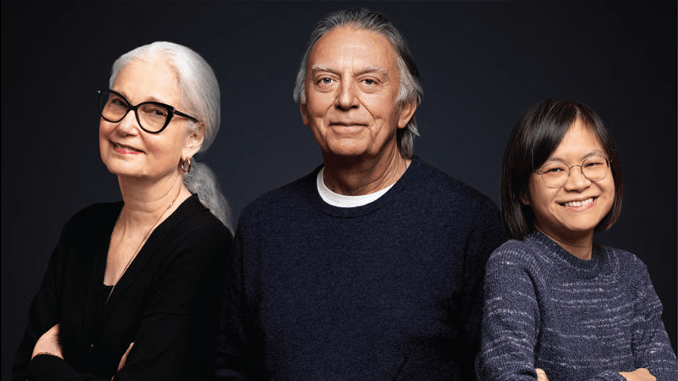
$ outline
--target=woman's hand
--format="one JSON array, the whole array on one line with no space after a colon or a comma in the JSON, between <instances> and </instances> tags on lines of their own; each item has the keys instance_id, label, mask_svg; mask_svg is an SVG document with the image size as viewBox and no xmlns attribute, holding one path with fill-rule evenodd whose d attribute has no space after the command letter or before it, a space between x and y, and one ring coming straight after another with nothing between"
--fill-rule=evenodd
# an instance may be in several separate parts
<instances>
[{"instance_id":1,"label":"woman's hand","mask_svg":"<svg viewBox=\"0 0 678 381\"><path fill-rule=\"evenodd\" d=\"M59 324L56 324L46 332L42 335L36 343L32 354L31 359L39 354L49 354L63 359L62 347L59 341Z\"/></svg>"},{"instance_id":2,"label":"woman's hand","mask_svg":"<svg viewBox=\"0 0 678 381\"><path fill-rule=\"evenodd\" d=\"M538 376L538 381L549 381L545 372L545 371L539 368L536 368L537 378Z\"/></svg>"},{"instance_id":3,"label":"woman's hand","mask_svg":"<svg viewBox=\"0 0 678 381\"><path fill-rule=\"evenodd\" d=\"M134 342L132 342L122 357L119 363L118 370L120 370L125 364L128 356L134 344Z\"/></svg>"},{"instance_id":4,"label":"woman's hand","mask_svg":"<svg viewBox=\"0 0 678 381\"><path fill-rule=\"evenodd\" d=\"M647 369L643 368L639 368L631 372L618 372L629 381L656 381L656 379Z\"/></svg>"}]
</instances>

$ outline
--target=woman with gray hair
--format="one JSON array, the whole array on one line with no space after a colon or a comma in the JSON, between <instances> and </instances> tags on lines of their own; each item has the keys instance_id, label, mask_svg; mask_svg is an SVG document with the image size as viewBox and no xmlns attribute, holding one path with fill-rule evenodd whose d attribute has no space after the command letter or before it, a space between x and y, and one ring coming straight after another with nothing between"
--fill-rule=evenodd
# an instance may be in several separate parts
<instances>
[{"instance_id":1,"label":"woman with gray hair","mask_svg":"<svg viewBox=\"0 0 678 381\"><path fill-rule=\"evenodd\" d=\"M232 240L228 207L210 170L192 159L194 154L207 149L218 131L220 119L218 83L212 69L198 54L183 46L167 42L154 42L122 55L114 64L109 89L99 91L100 111L99 139L101 158L111 173L117 175L123 201L90 206L76 214L65 226L38 293L30 306L28 324L17 354L12 373L13 379L67 380L169 380L210 378L212 374L220 305L227 255Z\"/></svg>"}]
</instances>

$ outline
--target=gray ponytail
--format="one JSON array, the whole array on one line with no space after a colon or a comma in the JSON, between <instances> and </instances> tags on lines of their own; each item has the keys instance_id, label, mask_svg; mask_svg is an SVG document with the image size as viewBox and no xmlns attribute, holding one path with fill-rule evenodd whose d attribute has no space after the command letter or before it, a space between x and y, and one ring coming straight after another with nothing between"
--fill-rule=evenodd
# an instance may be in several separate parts
<instances>
[{"instance_id":1,"label":"gray ponytail","mask_svg":"<svg viewBox=\"0 0 678 381\"><path fill-rule=\"evenodd\" d=\"M185 174L183 178L184 183L190 192L198 194L201 202L233 233L233 228L230 219L231 215L231 211L227 201L223 195L215 176L211 169L205 164L199 163L192 159L192 164L189 173Z\"/></svg>"}]
</instances>

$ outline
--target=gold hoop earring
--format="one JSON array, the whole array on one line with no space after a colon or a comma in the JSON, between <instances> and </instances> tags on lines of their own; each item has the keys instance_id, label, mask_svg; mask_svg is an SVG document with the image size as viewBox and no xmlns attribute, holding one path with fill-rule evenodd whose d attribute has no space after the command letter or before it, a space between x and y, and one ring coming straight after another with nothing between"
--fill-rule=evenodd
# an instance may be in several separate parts
<instances>
[{"instance_id":1,"label":"gold hoop earring","mask_svg":"<svg viewBox=\"0 0 678 381\"><path fill-rule=\"evenodd\" d=\"M180 166L181 169L184 174L188 174L190 172L191 168L191 162L190 158L186 158L188 159L181 161Z\"/></svg>"}]
</instances>

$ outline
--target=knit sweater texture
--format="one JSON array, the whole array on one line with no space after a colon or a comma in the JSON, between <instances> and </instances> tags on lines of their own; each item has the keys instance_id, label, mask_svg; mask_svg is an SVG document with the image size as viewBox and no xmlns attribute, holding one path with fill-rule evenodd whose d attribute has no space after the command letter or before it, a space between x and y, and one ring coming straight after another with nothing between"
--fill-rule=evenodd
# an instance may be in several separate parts
<instances>
[{"instance_id":1,"label":"knit sweater texture","mask_svg":"<svg viewBox=\"0 0 678 381\"><path fill-rule=\"evenodd\" d=\"M471 188L414 158L408 169L390 190L374 202L355 208L334 207L321 200L316 185L317 169L309 175L259 198L244 210L237 229L229 296L226 301L217 356L217 375L223 379L325 380L475 380L473 362L479 343L482 285L485 264L491 252L505 241L497 207L490 199Z\"/></svg>"},{"instance_id":2,"label":"knit sweater texture","mask_svg":"<svg viewBox=\"0 0 678 381\"><path fill-rule=\"evenodd\" d=\"M674 381L678 379L678 364L661 320L662 306L654 290L644 263L632 254L622 250L595 245L590 261L579 259L540 232L534 231L524 241L514 240L508 241L493 253L487 265L483 313L481 349L476 363L479 380L536 380L535 368L542 368L550 381L625 380L618 372L627 372L646 367L659 381Z\"/></svg>"}]
</instances>

